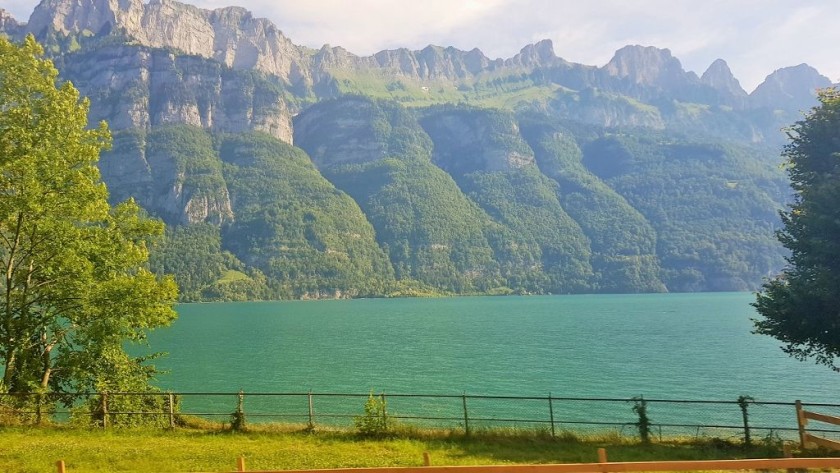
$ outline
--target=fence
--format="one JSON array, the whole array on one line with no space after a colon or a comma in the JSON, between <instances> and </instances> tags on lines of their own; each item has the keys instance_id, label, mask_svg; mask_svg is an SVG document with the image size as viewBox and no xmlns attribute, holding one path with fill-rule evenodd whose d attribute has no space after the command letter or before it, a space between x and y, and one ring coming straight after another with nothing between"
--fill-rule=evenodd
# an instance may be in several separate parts
<instances>
[{"instance_id":1,"label":"fence","mask_svg":"<svg viewBox=\"0 0 840 473\"><path fill-rule=\"evenodd\" d=\"M810 434L805 430L808 424L809 419L833 425L840 425L840 417L819 413L804 410L801 402L797 400L796 405L797 418L800 440L800 446L804 449L810 444L814 444L823 447L835 450L840 450L840 442L823 437L821 437ZM808 429L812 431L815 429Z\"/></svg>"},{"instance_id":2,"label":"fence","mask_svg":"<svg viewBox=\"0 0 840 473\"><path fill-rule=\"evenodd\" d=\"M449 466L432 466L428 453L424 453L424 466L420 467L347 468L311 470L262 470L254 473L456 473L597 473L620 472L674 471L714 471L719 470L738 471L751 470L766 471L787 469L788 472L809 469L840 469L840 458L792 458L680 461L612 462L607 461L605 449L598 450L599 463L504 465ZM245 457L238 457L236 473L247 473ZM60 460L56 463L57 473L68 473L64 460Z\"/></svg>"},{"instance_id":3,"label":"fence","mask_svg":"<svg viewBox=\"0 0 840 473\"><path fill-rule=\"evenodd\" d=\"M537 429L554 436L566 431L585 433L616 431L622 434L635 435L639 432L641 417L638 409L642 404L648 421L646 426L651 436L707 436L739 438L748 443L757 435L796 439L800 431L795 402L761 402L745 397L730 401L556 397L552 396L512 396L405 394L380 393L375 396L381 403L383 421L425 428L461 429L468 434L478 429L505 427L517 429ZM321 426L349 427L354 425L354 419L365 417L364 405L371 394L315 393L84 393L0 394L0 418L5 411L27 422L64 422L87 417L103 427L152 421L161 426L174 426L184 415L222 423L241 422L296 424L313 428ZM827 413L823 416L840 416L840 404L801 404ZM825 438L840 439L840 427L808 430Z\"/></svg>"},{"instance_id":4,"label":"fence","mask_svg":"<svg viewBox=\"0 0 840 473\"><path fill-rule=\"evenodd\" d=\"M599 463L538 464L524 465L433 466L430 463L428 454L424 454L424 467L348 468L309 470L286 470L264 471L259 473L451 473L455 472L462 473L588 473L670 471L756 470L761 471L777 470L832 469L840 468L840 458L785 458L763 459L670 461L618 462L608 462L605 449L598 450ZM244 456L237 460L237 472L247 473ZM59 473L66 473L63 467L63 462L58 462Z\"/></svg>"}]
</instances>

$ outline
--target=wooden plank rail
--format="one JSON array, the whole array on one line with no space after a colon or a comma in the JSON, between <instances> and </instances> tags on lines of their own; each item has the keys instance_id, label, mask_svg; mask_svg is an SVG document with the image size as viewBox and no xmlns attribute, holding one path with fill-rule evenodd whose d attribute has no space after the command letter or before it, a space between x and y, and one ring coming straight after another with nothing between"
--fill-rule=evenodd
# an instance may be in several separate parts
<instances>
[{"instance_id":1,"label":"wooden plank rail","mask_svg":"<svg viewBox=\"0 0 840 473\"><path fill-rule=\"evenodd\" d=\"M383 468L350 468L307 470L268 470L250 471L246 473L576 473L589 473L659 471L738 470L808 469L840 468L840 458L781 458L776 459L713 460L693 461L614 462L598 463L521 465L455 466L391 467Z\"/></svg>"},{"instance_id":2,"label":"wooden plank rail","mask_svg":"<svg viewBox=\"0 0 840 473\"><path fill-rule=\"evenodd\" d=\"M807 411L803 411L803 414L806 419L810 419L818 421L835 425L840 425L840 417L823 414Z\"/></svg>"},{"instance_id":3,"label":"wooden plank rail","mask_svg":"<svg viewBox=\"0 0 840 473\"><path fill-rule=\"evenodd\" d=\"M801 402L798 399L795 403L801 448L806 449L811 444L835 450L840 450L840 442L833 440L813 435L806 432L806 428L808 424L808 419L835 425L840 425L840 417L803 410Z\"/></svg>"},{"instance_id":4,"label":"wooden plank rail","mask_svg":"<svg viewBox=\"0 0 840 473\"><path fill-rule=\"evenodd\" d=\"M840 457L832 458L796 458L676 461L613 462L559 464L509 465L455 466L388 467L380 468L349 468L302 470L245 470L245 460L240 456L237 461L237 469L234 473L609 473L637 472L648 471L690 471L713 470L767 470L790 469L840 469ZM59 473L66 473L64 461L58 461L57 466ZM599 452L599 456L606 457L606 453Z\"/></svg>"},{"instance_id":5,"label":"wooden plank rail","mask_svg":"<svg viewBox=\"0 0 840 473\"><path fill-rule=\"evenodd\" d=\"M811 442L819 446L835 450L840 450L840 442L812 435L805 433L805 439L806 443Z\"/></svg>"}]
</instances>

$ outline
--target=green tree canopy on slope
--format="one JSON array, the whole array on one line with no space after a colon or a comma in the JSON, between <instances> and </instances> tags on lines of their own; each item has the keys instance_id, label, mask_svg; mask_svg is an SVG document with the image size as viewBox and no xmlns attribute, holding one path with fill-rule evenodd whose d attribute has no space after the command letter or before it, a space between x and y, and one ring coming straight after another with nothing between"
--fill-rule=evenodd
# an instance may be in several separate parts
<instances>
[{"instance_id":1,"label":"green tree canopy on slope","mask_svg":"<svg viewBox=\"0 0 840 473\"><path fill-rule=\"evenodd\" d=\"M785 148L783 154L788 160L788 172L795 194L794 201L789 210L781 213L784 226L778 233L778 238L791 253L788 259L789 266L777 277L767 282L754 304L762 318L755 321L756 333L769 335L781 341L785 352L801 360L812 357L818 362L839 371L836 361L840 354L840 91L828 88L819 94L820 105L813 109L804 120L798 122L789 130L790 142Z\"/></svg>"},{"instance_id":2,"label":"green tree canopy on slope","mask_svg":"<svg viewBox=\"0 0 840 473\"><path fill-rule=\"evenodd\" d=\"M42 58L42 49L30 35L20 46L0 37L0 263L2 270L0 317L0 393L76 390L143 390L154 370L123 351L124 341L143 341L147 329L167 324L176 316L172 308L177 289L171 279L159 279L146 269L148 237L162 233L163 224L145 217L133 200L110 208L107 193L96 166L100 151L109 144L110 135L104 123L93 129L86 129L88 105L69 82L57 86L57 72L51 62Z\"/></svg>"}]
</instances>

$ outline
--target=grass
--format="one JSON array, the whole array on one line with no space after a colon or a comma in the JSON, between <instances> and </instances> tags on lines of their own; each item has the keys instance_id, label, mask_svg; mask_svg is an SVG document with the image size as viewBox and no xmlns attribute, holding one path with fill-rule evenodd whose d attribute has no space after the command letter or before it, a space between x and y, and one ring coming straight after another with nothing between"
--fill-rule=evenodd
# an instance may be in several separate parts
<instances>
[{"instance_id":1,"label":"grass","mask_svg":"<svg viewBox=\"0 0 840 473\"><path fill-rule=\"evenodd\" d=\"M444 79L422 80L404 77L396 80L391 76L381 72L365 71L351 71L336 69L331 71L342 93L360 94L376 98L398 101L405 107L421 107L449 103L464 103L484 107L514 110L523 104L544 103L550 101L562 87L555 85L538 85L527 79L511 78L504 75L490 76L480 83L473 84L468 81L449 81ZM499 79L498 84L491 81L495 78Z\"/></svg>"},{"instance_id":2,"label":"grass","mask_svg":"<svg viewBox=\"0 0 840 473\"><path fill-rule=\"evenodd\" d=\"M250 280L250 277L246 274L242 272L234 270L226 270L216 282L218 284L223 284L228 283L245 280Z\"/></svg>"},{"instance_id":3,"label":"grass","mask_svg":"<svg viewBox=\"0 0 840 473\"><path fill-rule=\"evenodd\" d=\"M0 472L55 472L58 459L66 461L68 473L99 472L158 472L233 471L239 456L245 456L248 470L337 468L348 467L419 466L423 461L423 452L429 452L433 465L459 465L533 463L572 463L597 461L597 448L606 447L610 461L686 460L773 457L782 456L778 443L765 443L746 450L739 444L717 439L676 439L643 445L633 439L615 434L586 437L563 432L553 439L548 432L499 429L477 431L467 438L461 431L407 429L383 438L365 438L347 430L320 430L311 432L303 428L292 430L275 426L257 426L245 432L234 432L217 428L180 428L172 430L118 429L106 430L56 426L46 427L0 427Z\"/></svg>"}]
</instances>

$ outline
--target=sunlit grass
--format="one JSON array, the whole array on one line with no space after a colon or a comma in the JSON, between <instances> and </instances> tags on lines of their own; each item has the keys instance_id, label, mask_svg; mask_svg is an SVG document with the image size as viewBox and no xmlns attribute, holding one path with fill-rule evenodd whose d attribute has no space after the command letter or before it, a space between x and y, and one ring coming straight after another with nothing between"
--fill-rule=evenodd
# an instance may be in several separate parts
<instances>
[{"instance_id":1,"label":"sunlit grass","mask_svg":"<svg viewBox=\"0 0 840 473\"><path fill-rule=\"evenodd\" d=\"M486 429L474 431L469 437L459 430L432 430L404 427L383 438L363 438L351 431L322 429L310 432L303 426L252 426L247 432L232 432L210 422L203 428L182 428L171 430L116 429L110 430L57 427L0 427L0 472L54 472L57 459L65 460L68 473L97 472L161 472L231 471L235 469L237 458L244 455L249 470L334 468L341 467L422 466L424 452L429 452L433 465L470 465L483 464L596 462L598 448L606 447L610 461L696 460L781 456L780 444L761 444L747 450L737 443L716 439L675 439L642 445L633 438L614 433L588 436L559 431L555 439L545 430Z\"/></svg>"}]
</instances>

